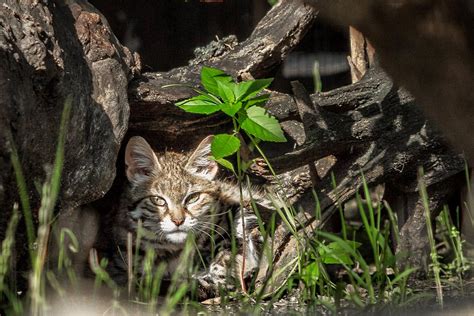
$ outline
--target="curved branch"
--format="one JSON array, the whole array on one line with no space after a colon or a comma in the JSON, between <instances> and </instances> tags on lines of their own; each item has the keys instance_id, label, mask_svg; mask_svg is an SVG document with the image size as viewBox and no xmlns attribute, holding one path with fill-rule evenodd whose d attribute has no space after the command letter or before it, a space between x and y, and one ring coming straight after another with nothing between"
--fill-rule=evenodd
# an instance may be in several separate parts
<instances>
[{"instance_id":1,"label":"curved branch","mask_svg":"<svg viewBox=\"0 0 474 316\"><path fill-rule=\"evenodd\" d=\"M208 59L204 64L224 70L238 79L242 79L259 78L268 75L274 68L280 64L283 60L301 40L310 28L316 17L316 9L309 5L304 4L299 0L283 0L273 7L263 18L258 24L248 39L239 44L223 55L213 58ZM202 64L196 64L191 61L191 66L182 67L171 70L167 75L174 80L182 82L196 82Z\"/></svg>"},{"instance_id":2,"label":"curved branch","mask_svg":"<svg viewBox=\"0 0 474 316\"><path fill-rule=\"evenodd\" d=\"M132 82L129 87L129 101L131 105L131 113L129 129L131 134L137 134L146 135L152 132L160 135L160 142L153 144L159 148L165 143L169 146L176 144L183 145L182 136L189 136L190 143L206 134L218 131L224 121L224 116L199 117L185 113L174 107L173 102L195 95L191 89L181 87L161 88L165 85L180 82L195 86L199 85L199 73L203 64L222 69L239 79L258 78L269 74L301 40L312 24L316 17L316 10L312 7L304 4L300 1L284 0L272 8L260 22L249 38L243 42L233 47L227 43L228 39L222 39L222 45L231 47L228 52L215 56L209 56L205 62L198 56L195 62L191 60L188 66L177 68L165 73L146 73ZM212 43L213 48L220 43ZM208 126L213 128L202 128Z\"/></svg>"}]
</instances>

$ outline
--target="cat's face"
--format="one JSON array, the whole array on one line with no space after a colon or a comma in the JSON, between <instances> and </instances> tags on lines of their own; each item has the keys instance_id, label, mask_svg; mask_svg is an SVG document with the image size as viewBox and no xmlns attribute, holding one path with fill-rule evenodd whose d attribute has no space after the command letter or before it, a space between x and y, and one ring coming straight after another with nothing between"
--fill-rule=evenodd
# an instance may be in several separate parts
<instances>
[{"instance_id":1,"label":"cat's face","mask_svg":"<svg viewBox=\"0 0 474 316\"><path fill-rule=\"evenodd\" d=\"M191 231L195 236L206 235L211 230L219 202L218 197L219 186L213 181L218 169L217 164L210 158L210 144L212 140L212 135L204 140L190 157L181 154L167 153L157 156L145 140L139 136L131 138L126 149L127 177L129 181L129 189L128 196L129 204L127 216L132 229L136 229L138 221L142 221L143 228L149 233L148 239L155 242L162 243L183 244Z\"/></svg>"}]
</instances>

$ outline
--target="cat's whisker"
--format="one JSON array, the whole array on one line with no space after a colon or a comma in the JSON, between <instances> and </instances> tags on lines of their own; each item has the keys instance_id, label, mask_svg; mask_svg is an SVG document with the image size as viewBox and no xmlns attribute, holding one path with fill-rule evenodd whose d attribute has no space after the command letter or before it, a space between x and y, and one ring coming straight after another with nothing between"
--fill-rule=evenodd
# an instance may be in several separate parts
<instances>
[{"instance_id":1,"label":"cat's whisker","mask_svg":"<svg viewBox=\"0 0 474 316\"><path fill-rule=\"evenodd\" d=\"M194 228L191 228L191 231L197 236L199 235L196 233L198 232L203 234L207 236L212 239L212 236L207 232L196 227L192 227ZM196 230L198 231L196 232L195 229Z\"/></svg>"},{"instance_id":2,"label":"cat's whisker","mask_svg":"<svg viewBox=\"0 0 474 316\"><path fill-rule=\"evenodd\" d=\"M207 233L207 230L206 233L210 238L214 240L217 237L221 238L225 240L226 238L222 233L215 231L213 232L215 233L210 232L212 233ZM205 232L203 231L205 230L201 229L199 230Z\"/></svg>"},{"instance_id":3,"label":"cat's whisker","mask_svg":"<svg viewBox=\"0 0 474 316\"><path fill-rule=\"evenodd\" d=\"M223 228L219 226L215 227L211 226L206 226L210 224L209 223L205 223L201 222L200 224L205 224L200 226L206 229L211 230L215 233L219 235L221 238L225 239L225 236L222 234L228 235L226 236L230 237L230 234ZM219 232L219 228L223 231L221 232ZM218 229L216 229L217 227Z\"/></svg>"},{"instance_id":4,"label":"cat's whisker","mask_svg":"<svg viewBox=\"0 0 474 316\"><path fill-rule=\"evenodd\" d=\"M215 237L217 236L214 236L209 233L205 230L201 229L197 227L194 227L190 229L197 235L195 230L196 230L201 233L209 237L210 241L211 239L214 244L215 240ZM224 238L220 233L219 236L224 239Z\"/></svg>"},{"instance_id":5,"label":"cat's whisker","mask_svg":"<svg viewBox=\"0 0 474 316\"><path fill-rule=\"evenodd\" d=\"M156 240L159 241L164 240L165 238L165 233L160 229L154 231L154 235L156 236Z\"/></svg>"},{"instance_id":6,"label":"cat's whisker","mask_svg":"<svg viewBox=\"0 0 474 316\"><path fill-rule=\"evenodd\" d=\"M227 233L226 229L223 227L214 222L203 221L199 221L198 224L205 224L209 225L206 227L211 228L218 228Z\"/></svg>"}]
</instances>

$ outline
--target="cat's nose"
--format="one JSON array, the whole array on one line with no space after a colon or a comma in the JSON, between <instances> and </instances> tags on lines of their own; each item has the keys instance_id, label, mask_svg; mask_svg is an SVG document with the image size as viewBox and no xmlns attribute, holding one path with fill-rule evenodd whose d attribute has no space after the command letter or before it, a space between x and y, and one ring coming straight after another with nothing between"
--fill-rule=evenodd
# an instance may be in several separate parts
<instances>
[{"instance_id":1,"label":"cat's nose","mask_svg":"<svg viewBox=\"0 0 474 316\"><path fill-rule=\"evenodd\" d=\"M182 225L184 222L184 218L176 218L178 219L173 218L172 220L175 225L178 226Z\"/></svg>"}]
</instances>

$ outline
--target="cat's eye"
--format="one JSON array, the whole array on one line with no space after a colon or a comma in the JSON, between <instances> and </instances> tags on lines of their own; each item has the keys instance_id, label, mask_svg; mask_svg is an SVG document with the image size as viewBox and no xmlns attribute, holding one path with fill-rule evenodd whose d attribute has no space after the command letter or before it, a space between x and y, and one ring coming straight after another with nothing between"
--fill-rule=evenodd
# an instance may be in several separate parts
<instances>
[{"instance_id":1,"label":"cat's eye","mask_svg":"<svg viewBox=\"0 0 474 316\"><path fill-rule=\"evenodd\" d=\"M186 199L186 204L190 204L194 203L198 201L200 197L200 193L195 193L188 195L188 197Z\"/></svg>"},{"instance_id":2,"label":"cat's eye","mask_svg":"<svg viewBox=\"0 0 474 316\"><path fill-rule=\"evenodd\" d=\"M158 196L152 196L151 195L150 200L154 205L159 206L164 206L166 205L166 201L162 198Z\"/></svg>"}]
</instances>

